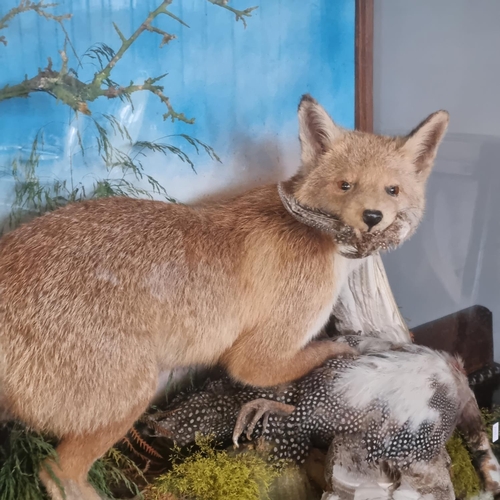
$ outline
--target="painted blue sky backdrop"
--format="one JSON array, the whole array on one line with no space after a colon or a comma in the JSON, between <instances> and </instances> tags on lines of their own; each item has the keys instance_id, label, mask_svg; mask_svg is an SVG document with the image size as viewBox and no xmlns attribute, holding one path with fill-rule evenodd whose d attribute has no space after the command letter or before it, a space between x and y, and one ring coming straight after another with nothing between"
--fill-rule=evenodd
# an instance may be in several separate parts
<instances>
[{"instance_id":1,"label":"painted blue sky backdrop","mask_svg":"<svg viewBox=\"0 0 500 500\"><path fill-rule=\"evenodd\" d=\"M175 0L169 9L188 24L188 28L163 15L153 24L175 35L176 39L159 49L160 36L145 32L113 70L112 78L119 83L141 82L146 78L168 73L162 82L175 110L196 119L194 126L163 121L164 106L151 93L137 93L133 95L134 109L126 101L100 99L90 105L94 118L99 119L99 113L113 114L127 126L134 140L154 140L170 134L186 133L213 146L223 161L222 166L204 155L196 156L186 144L182 146L195 162L198 175L173 157L151 156L144 162L149 172L160 180L171 194L183 202L226 187L288 175L298 164L297 105L301 95L307 91L318 99L340 124L352 128L354 124L354 0L233 0L229 3L239 9L257 5L246 29L231 13L204 0ZM100 165L95 151L89 118L81 116L77 121L70 109L41 92L28 98L0 102L0 168L7 168L13 158L28 154L37 131L45 131L41 171L46 178L67 179L70 163L77 178L99 174ZM83 64L77 69L80 80L89 81L96 70L93 60L82 56L93 44L102 42L117 50L120 41L111 24L115 22L128 37L157 5L161 0L61 0L55 11L74 16L66 24L71 41ZM6 47L0 46L0 86L18 83L25 75L34 76L38 67L45 67L50 56L56 69L60 66L59 50L63 47L64 35L56 24L29 13L16 17L2 33L9 40ZM76 130L80 131L89 150L85 165L79 157ZM0 181L0 200L8 205L10 184L5 176ZM19 0L1 0L0 16L17 4ZM68 46L71 67L77 68L77 60Z\"/></svg>"}]
</instances>

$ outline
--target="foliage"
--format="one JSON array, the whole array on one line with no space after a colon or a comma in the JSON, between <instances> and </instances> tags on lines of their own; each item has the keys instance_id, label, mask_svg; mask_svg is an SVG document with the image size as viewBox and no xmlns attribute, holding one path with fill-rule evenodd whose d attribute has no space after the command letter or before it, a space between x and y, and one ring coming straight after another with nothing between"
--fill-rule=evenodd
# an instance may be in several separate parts
<instances>
[{"instance_id":1,"label":"foliage","mask_svg":"<svg viewBox=\"0 0 500 500\"><path fill-rule=\"evenodd\" d=\"M97 150L103 166L101 176L94 179L90 187L84 183L85 178L76 179L73 167L70 167L70 175L68 179L43 179L39 173L40 151L43 147L43 132L39 132L32 143L31 152L27 159L14 159L10 169L0 172L5 176L10 176L14 181L14 198L8 226L13 229L27 218L40 215L70 203L88 199L112 196L150 197L157 195L171 202L175 202L163 185L146 172L142 160L148 152L159 153L166 156L172 154L179 158L195 171L193 160L179 147L169 142L158 142L163 140L180 139L194 149L197 154L204 152L212 159L220 162L220 159L210 146L197 139L185 134L169 135L154 142L148 141L140 141L133 143L126 127L118 123L113 116L103 115L104 120L110 124L109 130L95 121L97 133L96 140ZM125 149L116 148L113 144L112 138L117 136L127 144ZM81 146L81 154L85 155L85 149ZM142 187L141 183L145 183L149 189Z\"/></svg>"},{"instance_id":2,"label":"foliage","mask_svg":"<svg viewBox=\"0 0 500 500\"><path fill-rule=\"evenodd\" d=\"M89 473L89 482L100 492L107 498L113 499L116 491L121 488L137 497L141 498L140 487L147 483L143 473L140 469L131 459L115 448L111 448L101 459L95 462Z\"/></svg>"},{"instance_id":3,"label":"foliage","mask_svg":"<svg viewBox=\"0 0 500 500\"><path fill-rule=\"evenodd\" d=\"M266 463L265 459L254 453L243 453L233 457L223 450L216 450L212 445L210 438L204 438L198 437L197 442L198 450L191 450L187 458L183 459L179 449L176 449L172 470L158 477L144 492L145 500L170 500L173 495L183 498L187 498L199 500L258 500L262 498L268 498L268 493L273 480L278 476L279 471Z\"/></svg>"},{"instance_id":4,"label":"foliage","mask_svg":"<svg viewBox=\"0 0 500 500\"><path fill-rule=\"evenodd\" d=\"M38 474L43 466L53 476L53 471L43 460L51 459L57 462L57 455L55 449L56 440L28 429L17 422L2 425L0 444L0 500L45 500L47 497L42 487ZM139 485L143 485L145 481L143 474L133 461L115 448L111 448L104 456L94 464L89 474L89 480L97 490L111 498L115 498L114 491L123 490L133 495L140 494Z\"/></svg>"},{"instance_id":5,"label":"foliage","mask_svg":"<svg viewBox=\"0 0 500 500\"><path fill-rule=\"evenodd\" d=\"M38 477L43 461L47 458L57 459L52 441L44 439L41 435L27 430L18 424L12 424L2 426L2 435L5 435L5 443L0 442L0 500L38 500L46 498L42 490Z\"/></svg>"}]
</instances>

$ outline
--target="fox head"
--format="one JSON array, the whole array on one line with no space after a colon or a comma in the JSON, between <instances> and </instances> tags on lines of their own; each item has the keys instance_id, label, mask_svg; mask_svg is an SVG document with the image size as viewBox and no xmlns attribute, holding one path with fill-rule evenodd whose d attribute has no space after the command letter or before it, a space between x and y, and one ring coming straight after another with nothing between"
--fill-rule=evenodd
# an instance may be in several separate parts
<instances>
[{"instance_id":1,"label":"fox head","mask_svg":"<svg viewBox=\"0 0 500 500\"><path fill-rule=\"evenodd\" d=\"M413 232L421 219L424 211L426 181L432 169L437 150L448 126L449 116L446 111L438 111L430 115L406 136L390 137L344 129L336 124L322 107L310 95L303 95L298 110L302 165L298 175L288 184L281 185L282 200L290 212L307 224L326 230L334 230L343 236L337 241L353 246L366 242L384 247L384 232L390 240L389 245L398 244Z\"/></svg>"}]
</instances>

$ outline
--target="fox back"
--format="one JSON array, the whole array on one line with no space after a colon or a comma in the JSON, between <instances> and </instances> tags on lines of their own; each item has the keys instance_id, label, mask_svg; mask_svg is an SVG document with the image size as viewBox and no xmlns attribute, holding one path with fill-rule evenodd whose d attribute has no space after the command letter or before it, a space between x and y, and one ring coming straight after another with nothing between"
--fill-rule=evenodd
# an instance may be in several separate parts
<instances>
[{"instance_id":1,"label":"fox back","mask_svg":"<svg viewBox=\"0 0 500 500\"><path fill-rule=\"evenodd\" d=\"M81 474L121 436L146 407L156 388L159 372L185 366L222 364L237 381L260 386L271 386L301 377L330 357L353 354L346 344L312 340L327 322L343 282L360 257L390 245L398 245L414 231L423 213L425 184L448 121L447 112L435 112L407 136L391 138L342 129L334 123L322 107L309 96L304 96L299 107L302 165L296 176L282 184L261 187L221 203L190 206L147 200L112 198L73 204L29 222L0 239L0 404L8 414L39 430L50 432L62 438L58 473L63 483L89 495ZM52 498L60 498L49 477L44 479Z\"/></svg>"}]
</instances>

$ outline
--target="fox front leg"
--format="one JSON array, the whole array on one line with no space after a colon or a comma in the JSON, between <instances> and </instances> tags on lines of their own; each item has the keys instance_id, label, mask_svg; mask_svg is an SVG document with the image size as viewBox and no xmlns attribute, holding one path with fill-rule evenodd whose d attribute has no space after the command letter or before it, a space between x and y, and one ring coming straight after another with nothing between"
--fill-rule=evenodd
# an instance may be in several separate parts
<instances>
[{"instance_id":1,"label":"fox front leg","mask_svg":"<svg viewBox=\"0 0 500 500\"><path fill-rule=\"evenodd\" d=\"M306 375L329 359L342 357L351 358L358 356L358 351L354 348L345 343L328 340L311 341L304 347L286 345L286 335L280 336L275 333L260 341L250 335L239 338L223 357L222 363L226 368L231 377L240 382L254 386L267 387L287 383L298 379Z\"/></svg>"}]
</instances>

